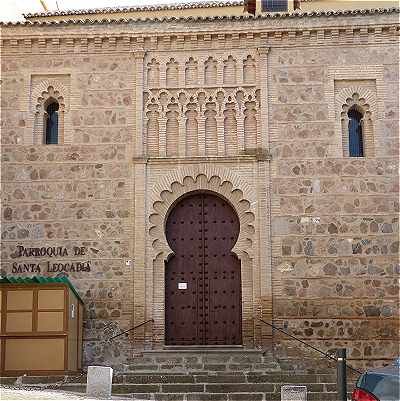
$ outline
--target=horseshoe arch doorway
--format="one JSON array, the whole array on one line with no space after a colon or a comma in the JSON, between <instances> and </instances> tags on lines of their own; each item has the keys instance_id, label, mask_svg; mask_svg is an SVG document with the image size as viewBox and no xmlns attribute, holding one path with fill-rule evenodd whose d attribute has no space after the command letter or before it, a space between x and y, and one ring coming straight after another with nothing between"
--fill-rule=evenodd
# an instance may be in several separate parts
<instances>
[{"instance_id":1,"label":"horseshoe arch doorway","mask_svg":"<svg viewBox=\"0 0 400 401\"><path fill-rule=\"evenodd\" d=\"M231 251L238 239L240 227L239 219L234 209L226 200L211 192L194 192L181 197L175 204L166 221L166 236L174 255L166 262L165 279L165 345L242 345L241 265L239 260Z\"/></svg>"}]
</instances>

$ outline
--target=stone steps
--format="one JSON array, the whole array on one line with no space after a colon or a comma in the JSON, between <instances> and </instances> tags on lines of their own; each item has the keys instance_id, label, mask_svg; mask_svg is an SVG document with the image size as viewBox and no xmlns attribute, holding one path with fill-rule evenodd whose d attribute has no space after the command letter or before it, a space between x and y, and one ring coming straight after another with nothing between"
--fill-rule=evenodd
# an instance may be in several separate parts
<instances>
[{"instance_id":1,"label":"stone steps","mask_svg":"<svg viewBox=\"0 0 400 401\"><path fill-rule=\"evenodd\" d=\"M207 384L230 383L245 383L254 384L271 383L300 384L304 383L315 384L335 384L336 376L329 374L299 374L293 375L289 373L267 374L256 374L252 373L244 374L240 373L234 374L217 374L209 372L200 374L135 374L131 373L120 375L116 374L113 378L113 385L132 384L173 384L177 383L182 384ZM66 384L86 384L86 375L80 376L24 376L20 378L12 377L8 377L0 378L0 384L7 385L12 385L16 384L33 386L38 385L48 386Z\"/></svg>"},{"instance_id":2,"label":"stone steps","mask_svg":"<svg viewBox=\"0 0 400 401\"><path fill-rule=\"evenodd\" d=\"M120 370L124 372L145 373L159 372L166 373L181 373L194 374L204 372L224 372L233 374L237 372L278 372L287 371L299 373L324 373L332 370L333 365L328 359L321 360L317 364L315 358L277 359L270 353L264 353L258 350L241 350L236 348L234 349L223 349L199 350L185 349L179 350L146 351L138 355L135 355L129 363L122 366Z\"/></svg>"},{"instance_id":3,"label":"stone steps","mask_svg":"<svg viewBox=\"0 0 400 401\"><path fill-rule=\"evenodd\" d=\"M227 350L168 350L147 352L137 355L127 364L114 371L112 392L115 396L137 400L168 401L270 401L280 400L281 385L306 385L308 390L308 401L337 400L336 387L336 372L326 359L321 363L305 358L298 360L276 360L270 354L266 355L259 351ZM33 377L24 376L18 379L18 384L25 388L40 388L55 389L75 393L84 393L86 389L86 375L76 376ZM12 378L7 378L5 384L12 384ZM352 389L351 380L349 380L349 393Z\"/></svg>"},{"instance_id":4,"label":"stone steps","mask_svg":"<svg viewBox=\"0 0 400 401\"><path fill-rule=\"evenodd\" d=\"M145 375L129 373L115 376L113 384L113 395L121 395L128 396L132 399L142 400L169 401L185 401L222 400L226 401L241 400L245 401L258 400L279 400L281 386L285 384L302 384L307 385L308 393L308 400L336 400L336 391L335 376L328 374L318 374L294 375L282 372L278 374L228 374L212 373L196 375L152 374ZM82 393L86 391L86 376L33 377L25 376L19 380L22 387L27 388L39 388L56 389L67 392ZM16 378L7 378L5 384L14 384Z\"/></svg>"}]
</instances>

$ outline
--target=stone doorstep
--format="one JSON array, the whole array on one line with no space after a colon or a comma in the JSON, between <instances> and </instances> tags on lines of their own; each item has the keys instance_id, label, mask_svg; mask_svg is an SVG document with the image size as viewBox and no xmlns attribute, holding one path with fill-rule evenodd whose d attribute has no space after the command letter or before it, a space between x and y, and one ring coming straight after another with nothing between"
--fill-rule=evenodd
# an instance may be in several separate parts
<instances>
[{"instance_id":1,"label":"stone doorstep","mask_svg":"<svg viewBox=\"0 0 400 401\"><path fill-rule=\"evenodd\" d=\"M119 384L123 383L128 384L168 383L255 383L280 383L284 384L289 383L298 384L296 383L323 384L336 384L336 376L329 374L322 375L308 374L301 374L295 375L288 373L257 373L253 372L249 373L238 372L228 373L213 372L197 373L189 374L170 374L150 373L152 374L133 373L114 376L114 384Z\"/></svg>"},{"instance_id":2,"label":"stone doorstep","mask_svg":"<svg viewBox=\"0 0 400 401\"><path fill-rule=\"evenodd\" d=\"M73 383L81 384L81 383L86 385L86 375L82 375L80 376L31 376L9 377L0 377L0 385L24 388L24 387L31 388L52 388L56 389L60 386L64 384Z\"/></svg>"},{"instance_id":3,"label":"stone doorstep","mask_svg":"<svg viewBox=\"0 0 400 401\"><path fill-rule=\"evenodd\" d=\"M184 347L184 348L178 351L169 349L165 350L151 350L142 352L133 356L126 365L128 366L137 364L142 365L150 364L151 365L170 362L173 363L207 363L235 361L240 361L247 360L253 362L260 362L268 360L269 363L274 358L264 356L262 351L258 350L247 350L226 348L222 349L205 348L201 349Z\"/></svg>"},{"instance_id":4,"label":"stone doorstep","mask_svg":"<svg viewBox=\"0 0 400 401\"><path fill-rule=\"evenodd\" d=\"M159 393L153 395L149 398L144 398L142 394L132 394L133 400L142 401L146 400L157 401L281 401L281 394L251 393L198 393L186 394L180 393L176 394L170 393ZM338 401L337 394L335 393L308 393L307 397L308 401ZM351 397L349 393L348 398Z\"/></svg>"},{"instance_id":5,"label":"stone doorstep","mask_svg":"<svg viewBox=\"0 0 400 401\"><path fill-rule=\"evenodd\" d=\"M54 385L65 383L87 383L86 373L78 376L21 376L21 384L39 384L37 385L56 384Z\"/></svg>"},{"instance_id":6,"label":"stone doorstep","mask_svg":"<svg viewBox=\"0 0 400 401\"><path fill-rule=\"evenodd\" d=\"M263 352L262 350L252 349L247 349L242 345L164 345L163 349L157 350L144 350L143 353L154 353L177 352L185 351L192 352L207 352L211 351L220 352L230 352L234 351L243 352L259 352L257 353Z\"/></svg>"},{"instance_id":7,"label":"stone doorstep","mask_svg":"<svg viewBox=\"0 0 400 401\"><path fill-rule=\"evenodd\" d=\"M19 377L0 377L0 385L6 386L10 386L14 384L18 378Z\"/></svg>"},{"instance_id":8,"label":"stone doorstep","mask_svg":"<svg viewBox=\"0 0 400 401\"><path fill-rule=\"evenodd\" d=\"M201 384L187 383L165 384L156 383L158 384L113 384L112 391L113 394L144 393L144 394L153 393L270 393L268 394L280 393L280 389L283 384L260 383L256 384L250 383L227 383ZM309 393L329 393L336 392L336 386L328 388L325 384L314 384L304 383L307 387ZM86 384L64 384L57 387L60 390L79 393L86 392ZM24 388L39 388L36 386L24 386ZM46 388L51 389L52 386Z\"/></svg>"},{"instance_id":9,"label":"stone doorstep","mask_svg":"<svg viewBox=\"0 0 400 401\"><path fill-rule=\"evenodd\" d=\"M132 394L133 401L143 401L147 400L152 401L264 401L264 394L247 393L241 394L210 394L198 393L186 394L162 393L158 393L160 394L155 394L148 398L144 398L142 394Z\"/></svg>"},{"instance_id":10,"label":"stone doorstep","mask_svg":"<svg viewBox=\"0 0 400 401\"><path fill-rule=\"evenodd\" d=\"M278 372L279 373L233 372L224 373L216 372L197 372L190 374L162 373L151 373L147 374L139 373L130 373L113 375L113 385L126 384L191 384L236 383L243 383L256 384L260 383L281 384L301 384L305 383L309 385L316 384L324 384L331 388L336 385L336 376L331 374L298 374L294 375L290 373ZM78 376L37 376L7 377L0 378L0 384L5 385L14 385L18 379L20 385L52 386L57 387L64 384L86 384L86 375Z\"/></svg>"},{"instance_id":11,"label":"stone doorstep","mask_svg":"<svg viewBox=\"0 0 400 401\"><path fill-rule=\"evenodd\" d=\"M281 394L249 393L236 393L232 394L228 393L193 393L189 394L175 393L159 393L146 396L142 394L131 394L133 401L143 401L147 400L152 401L281 401ZM336 393L308 393L308 401L338 401Z\"/></svg>"},{"instance_id":12,"label":"stone doorstep","mask_svg":"<svg viewBox=\"0 0 400 401\"><path fill-rule=\"evenodd\" d=\"M207 394L197 393L182 395L184 394L154 394L154 401L262 401L266 399L263 393L258 394L254 393L230 394L214 393ZM135 396L132 400L136 400ZM138 397L137 400L141 400ZM270 399L269 396L267 399Z\"/></svg>"}]
</instances>

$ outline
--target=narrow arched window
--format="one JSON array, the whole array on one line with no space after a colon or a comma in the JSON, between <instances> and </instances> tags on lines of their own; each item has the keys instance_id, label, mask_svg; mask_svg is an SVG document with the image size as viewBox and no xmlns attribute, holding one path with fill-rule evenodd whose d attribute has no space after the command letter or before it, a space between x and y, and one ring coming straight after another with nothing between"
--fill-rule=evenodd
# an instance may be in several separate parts
<instances>
[{"instance_id":1,"label":"narrow arched window","mask_svg":"<svg viewBox=\"0 0 400 401\"><path fill-rule=\"evenodd\" d=\"M364 157L363 137L362 126L362 121L363 115L358 111L354 108L351 108L348 112L349 124L348 128L349 136L349 157Z\"/></svg>"},{"instance_id":2,"label":"narrow arched window","mask_svg":"<svg viewBox=\"0 0 400 401\"><path fill-rule=\"evenodd\" d=\"M53 101L46 107L45 124L45 144L58 144L58 116L59 104L57 101Z\"/></svg>"}]
</instances>

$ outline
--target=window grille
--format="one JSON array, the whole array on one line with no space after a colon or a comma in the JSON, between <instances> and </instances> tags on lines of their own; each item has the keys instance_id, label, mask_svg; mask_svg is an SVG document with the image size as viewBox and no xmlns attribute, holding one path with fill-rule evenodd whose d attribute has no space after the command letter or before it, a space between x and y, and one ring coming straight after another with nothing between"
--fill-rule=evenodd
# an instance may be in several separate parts
<instances>
[{"instance_id":1,"label":"window grille","mask_svg":"<svg viewBox=\"0 0 400 401\"><path fill-rule=\"evenodd\" d=\"M264 12L273 12L288 11L288 0L261 0L261 5L263 13Z\"/></svg>"}]
</instances>

